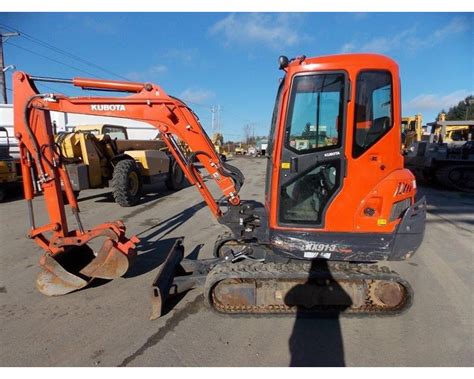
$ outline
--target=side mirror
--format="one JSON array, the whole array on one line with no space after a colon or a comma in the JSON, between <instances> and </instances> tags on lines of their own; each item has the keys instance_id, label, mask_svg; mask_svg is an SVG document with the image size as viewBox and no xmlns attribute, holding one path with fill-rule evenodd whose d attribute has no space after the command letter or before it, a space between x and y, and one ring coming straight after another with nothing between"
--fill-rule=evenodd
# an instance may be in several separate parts
<instances>
[{"instance_id":1,"label":"side mirror","mask_svg":"<svg viewBox=\"0 0 474 379\"><path fill-rule=\"evenodd\" d=\"M289 62L288 57L284 56L280 56L279 59L279 69L282 70L283 70L288 66Z\"/></svg>"}]
</instances>

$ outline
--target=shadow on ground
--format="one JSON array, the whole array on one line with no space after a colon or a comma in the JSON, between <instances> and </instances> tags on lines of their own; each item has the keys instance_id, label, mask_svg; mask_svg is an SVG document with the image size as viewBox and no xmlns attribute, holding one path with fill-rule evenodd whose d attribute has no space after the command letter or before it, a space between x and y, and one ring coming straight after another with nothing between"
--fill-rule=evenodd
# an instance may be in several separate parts
<instances>
[{"instance_id":1,"label":"shadow on ground","mask_svg":"<svg viewBox=\"0 0 474 379\"><path fill-rule=\"evenodd\" d=\"M124 276L125 278L139 276L151 271L158 267L164 260L167 254L178 238L164 238L186 222L205 206L205 202L201 202L186 209L185 210L154 225L137 234L140 240L137 246L137 250L138 254L133 265ZM196 257L203 245L198 245L188 256L189 258Z\"/></svg>"},{"instance_id":2,"label":"shadow on ground","mask_svg":"<svg viewBox=\"0 0 474 379\"><path fill-rule=\"evenodd\" d=\"M20 200L24 199L23 187L21 182L16 182L18 183L9 183L9 185L6 185L4 189L5 193L4 197L3 198L0 202L0 203L4 203L14 201Z\"/></svg>"},{"instance_id":3,"label":"shadow on ground","mask_svg":"<svg viewBox=\"0 0 474 379\"><path fill-rule=\"evenodd\" d=\"M336 295L339 303L344 304L323 314L311 314L307 309L315 302L321 302L322 298L320 291L315 291L313 287L318 286L318 281L310 279L304 284L295 286L285 297L285 304L299 304L293 329L289 342L289 346L291 357L290 366L305 367L336 367L345 366L343 341L339 318L339 314L352 304L350 297L336 282L332 285L331 296ZM314 260L311 267L311 271L320 271L330 278L331 275L326 261L320 261Z\"/></svg>"},{"instance_id":4,"label":"shadow on ground","mask_svg":"<svg viewBox=\"0 0 474 379\"><path fill-rule=\"evenodd\" d=\"M167 189L165 185L161 186L145 186L144 190L144 194L139 201L138 206L161 198L171 194L175 192ZM104 192L88 196L83 196L79 195L78 202L97 199L94 202L101 203L114 203L115 201L113 196L112 191L108 192Z\"/></svg>"}]
</instances>

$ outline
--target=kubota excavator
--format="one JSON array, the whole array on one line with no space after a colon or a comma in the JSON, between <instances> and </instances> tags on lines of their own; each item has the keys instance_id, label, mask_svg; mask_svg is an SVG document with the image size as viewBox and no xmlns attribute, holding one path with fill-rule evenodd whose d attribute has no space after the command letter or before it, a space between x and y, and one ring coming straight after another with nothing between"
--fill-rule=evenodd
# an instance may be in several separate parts
<instances>
[{"instance_id":1,"label":"kubota excavator","mask_svg":"<svg viewBox=\"0 0 474 379\"><path fill-rule=\"evenodd\" d=\"M285 74L277 93L270 131L264 207L252 201L241 201L238 193L245 179L238 169L221 161L194 112L184 103L153 84L78 78L72 80L31 76L21 71L13 75L15 130L20 146L25 195L29 209L31 228L30 235L45 251L40 260L42 270L37 279L37 288L46 295L61 295L84 287L95 278L113 279L124 274L135 254L136 237L126 238L124 224L117 221L86 229L82 226L78 205L71 188L60 150L54 143L49 111L128 118L149 123L161 131L161 137L191 183L196 187L219 222L228 227L229 232L215 241L214 258L203 260L183 260L183 242L179 239L165 256L152 288L152 318L158 317L168 296L202 285L206 303L219 313L274 313L342 311L359 314L395 314L407 308L412 300L412 290L409 284L388 268L375 265L378 261L408 259L421 244L425 228L426 204L424 198L415 203L416 182L409 170L403 168L403 159L400 150L400 83L397 63L387 57L371 54L349 54L314 58L298 57L290 60L283 55L278 62ZM34 84L41 81L66 83L86 89L132 93L125 97L68 97L62 94L39 93ZM33 215L32 198L42 191L51 222L37 227ZM222 192L223 198L214 199L195 164L198 160ZM77 223L77 230L69 230L62 194L62 185ZM96 237L105 239L101 249L94 253L87 243ZM186 144L192 154L184 155L179 140ZM317 262L326 262L327 270L318 268Z\"/></svg>"}]
</instances>

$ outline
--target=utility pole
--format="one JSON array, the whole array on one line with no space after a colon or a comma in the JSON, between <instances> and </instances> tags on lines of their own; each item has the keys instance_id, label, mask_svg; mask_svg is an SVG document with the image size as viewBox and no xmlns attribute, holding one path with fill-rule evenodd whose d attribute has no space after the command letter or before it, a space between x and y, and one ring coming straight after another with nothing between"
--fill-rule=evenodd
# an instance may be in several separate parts
<instances>
[{"instance_id":1,"label":"utility pole","mask_svg":"<svg viewBox=\"0 0 474 379\"><path fill-rule=\"evenodd\" d=\"M8 40L8 38L12 37L19 36L20 34L16 32L12 32L8 33L0 33L0 103L3 104L7 104L7 97L6 86L5 73L8 69L8 67L5 67L4 61L3 50L3 42Z\"/></svg>"},{"instance_id":2,"label":"utility pole","mask_svg":"<svg viewBox=\"0 0 474 379\"><path fill-rule=\"evenodd\" d=\"M220 115L221 107L219 104L217 107L217 125L216 130L217 128L217 133L220 133L220 129L221 125L220 120Z\"/></svg>"},{"instance_id":3,"label":"utility pole","mask_svg":"<svg viewBox=\"0 0 474 379\"><path fill-rule=\"evenodd\" d=\"M215 108L213 105L211 108L211 128L212 134L214 134L215 126Z\"/></svg>"},{"instance_id":4,"label":"utility pole","mask_svg":"<svg viewBox=\"0 0 474 379\"><path fill-rule=\"evenodd\" d=\"M211 109L211 117L212 115L211 121L211 125L212 133L219 133L220 131L220 114L221 106L219 105L216 106L212 106Z\"/></svg>"}]
</instances>

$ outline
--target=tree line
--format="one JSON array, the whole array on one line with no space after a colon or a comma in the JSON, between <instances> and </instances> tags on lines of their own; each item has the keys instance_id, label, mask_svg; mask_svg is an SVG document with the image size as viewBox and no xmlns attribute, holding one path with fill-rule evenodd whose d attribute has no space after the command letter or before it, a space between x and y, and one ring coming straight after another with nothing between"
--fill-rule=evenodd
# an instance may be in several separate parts
<instances>
[{"instance_id":1,"label":"tree line","mask_svg":"<svg viewBox=\"0 0 474 379\"><path fill-rule=\"evenodd\" d=\"M456 106L450 107L447 113L443 108L442 112L446 114L446 121L456 121L469 120L474 119L474 95L468 95L465 99L460 101Z\"/></svg>"}]
</instances>

